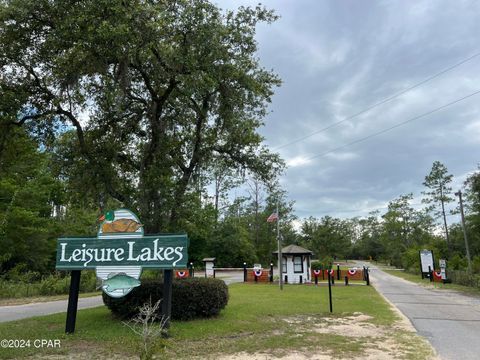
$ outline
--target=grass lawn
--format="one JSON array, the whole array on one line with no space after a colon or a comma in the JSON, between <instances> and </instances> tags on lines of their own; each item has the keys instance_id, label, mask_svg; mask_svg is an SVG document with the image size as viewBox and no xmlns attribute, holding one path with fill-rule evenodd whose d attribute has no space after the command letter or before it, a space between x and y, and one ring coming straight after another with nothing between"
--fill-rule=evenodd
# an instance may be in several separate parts
<instances>
[{"instance_id":1,"label":"grass lawn","mask_svg":"<svg viewBox=\"0 0 480 360\"><path fill-rule=\"evenodd\" d=\"M434 287L438 289L447 290L453 290L461 292L467 295L480 295L480 289L472 287L455 284L450 283L444 284L440 282L432 282L427 278L422 279L420 274L414 274L406 272L403 270L392 270L385 267L384 271L390 274L404 279L413 282L420 284L427 287Z\"/></svg>"},{"instance_id":2,"label":"grass lawn","mask_svg":"<svg viewBox=\"0 0 480 360\"><path fill-rule=\"evenodd\" d=\"M230 302L217 318L184 322L172 322L169 339L158 339L155 345L156 354L161 358L174 359L195 357L216 359L229 354L261 354L272 356L283 356L295 351L328 354L338 358L351 358L377 351L389 351L384 349L389 343L396 342L392 346L392 356L410 359L427 359L431 354L430 347L414 333L398 326L398 317L372 287L363 286L333 287L333 316L328 311L328 288L302 285L286 285L281 293L276 285L264 284L234 284L229 286ZM21 349L0 349L0 358L19 358L31 355L57 354L80 358L91 358L95 353L98 358L111 358L115 356L136 356L139 352L139 339L120 321L112 317L106 306L92 309L80 310L77 317L76 334L64 335L65 313L0 324L0 339L41 339L61 339L61 349L37 349L33 347ZM347 332L360 331L356 337Z\"/></svg>"}]
</instances>

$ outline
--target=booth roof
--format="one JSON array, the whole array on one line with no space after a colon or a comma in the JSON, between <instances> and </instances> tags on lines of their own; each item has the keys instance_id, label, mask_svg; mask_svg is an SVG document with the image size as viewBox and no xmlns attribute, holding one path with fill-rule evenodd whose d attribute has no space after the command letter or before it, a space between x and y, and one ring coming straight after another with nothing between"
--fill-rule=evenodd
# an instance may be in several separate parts
<instances>
[{"instance_id":1,"label":"booth roof","mask_svg":"<svg viewBox=\"0 0 480 360\"><path fill-rule=\"evenodd\" d=\"M282 254L313 254L313 252L309 250L299 246L295 245L289 245L283 248L282 249ZM276 251L272 253L274 254L278 254L278 251Z\"/></svg>"},{"instance_id":2,"label":"booth roof","mask_svg":"<svg viewBox=\"0 0 480 360\"><path fill-rule=\"evenodd\" d=\"M201 261L206 262L213 262L217 259L214 257L212 258L205 258Z\"/></svg>"}]
</instances>

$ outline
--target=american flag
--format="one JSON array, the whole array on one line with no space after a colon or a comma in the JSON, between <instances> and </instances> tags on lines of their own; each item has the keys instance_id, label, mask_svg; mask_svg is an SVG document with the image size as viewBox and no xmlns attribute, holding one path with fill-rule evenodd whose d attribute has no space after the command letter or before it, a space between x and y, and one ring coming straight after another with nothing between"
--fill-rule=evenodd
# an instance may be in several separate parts
<instances>
[{"instance_id":1,"label":"american flag","mask_svg":"<svg viewBox=\"0 0 480 360\"><path fill-rule=\"evenodd\" d=\"M267 222L274 222L278 220L278 214L276 212L272 213L267 219Z\"/></svg>"}]
</instances>

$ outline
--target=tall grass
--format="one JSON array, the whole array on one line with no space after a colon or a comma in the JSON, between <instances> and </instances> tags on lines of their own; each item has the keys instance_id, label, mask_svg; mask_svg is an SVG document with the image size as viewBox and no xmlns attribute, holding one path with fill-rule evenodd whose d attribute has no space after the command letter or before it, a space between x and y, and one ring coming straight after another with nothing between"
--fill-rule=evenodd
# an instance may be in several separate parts
<instances>
[{"instance_id":1,"label":"tall grass","mask_svg":"<svg viewBox=\"0 0 480 360\"><path fill-rule=\"evenodd\" d=\"M18 298L42 296L68 294L70 285L70 276L62 276L58 274L52 274L41 278L40 280L34 281L27 279L22 279L10 280L0 279L0 299L13 298ZM93 292L96 288L96 277L94 271L83 271L81 277L80 292Z\"/></svg>"},{"instance_id":2,"label":"tall grass","mask_svg":"<svg viewBox=\"0 0 480 360\"><path fill-rule=\"evenodd\" d=\"M480 289L480 274L468 274L468 272L460 270L448 270L447 273L448 278L451 279L452 283L471 287L478 288Z\"/></svg>"}]
</instances>

